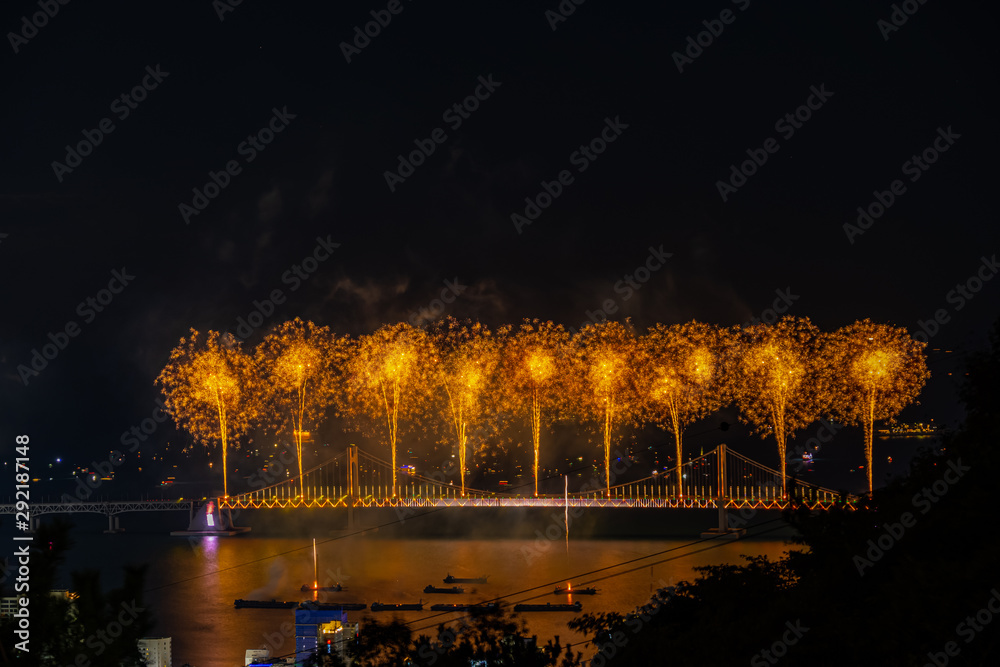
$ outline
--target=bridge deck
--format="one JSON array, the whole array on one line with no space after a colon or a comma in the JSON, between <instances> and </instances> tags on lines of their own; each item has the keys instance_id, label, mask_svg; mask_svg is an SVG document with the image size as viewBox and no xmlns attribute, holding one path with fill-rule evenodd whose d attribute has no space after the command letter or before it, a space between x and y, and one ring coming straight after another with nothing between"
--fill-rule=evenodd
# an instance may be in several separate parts
<instances>
[{"instance_id":1,"label":"bridge deck","mask_svg":"<svg viewBox=\"0 0 1000 667\"><path fill-rule=\"evenodd\" d=\"M254 499L234 497L220 503L220 507L235 509L275 509L366 508L433 508L456 507L491 508L518 507L646 508L655 509L719 509L719 501L714 498L572 498L567 501L563 498L551 497L431 498L400 497L396 498L359 498L352 504L346 499ZM744 508L778 510L792 506L794 502L768 498L725 499L724 504L725 509L740 509ZM835 501L805 501L800 503L810 509L828 509L837 504Z\"/></svg>"}]
</instances>

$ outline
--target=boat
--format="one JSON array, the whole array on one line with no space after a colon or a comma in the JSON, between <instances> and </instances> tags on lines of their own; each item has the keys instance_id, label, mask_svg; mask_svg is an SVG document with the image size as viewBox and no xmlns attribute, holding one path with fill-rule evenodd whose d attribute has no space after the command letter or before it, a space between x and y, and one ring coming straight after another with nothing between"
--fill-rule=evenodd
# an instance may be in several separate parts
<instances>
[{"instance_id":1,"label":"boat","mask_svg":"<svg viewBox=\"0 0 1000 667\"><path fill-rule=\"evenodd\" d=\"M365 603L318 603L310 601L305 601L298 606L301 608L318 610L337 611L360 611L369 608Z\"/></svg>"},{"instance_id":2,"label":"boat","mask_svg":"<svg viewBox=\"0 0 1000 667\"><path fill-rule=\"evenodd\" d=\"M371 604L370 611L423 611L423 605L422 601L418 603L384 603L376 602Z\"/></svg>"},{"instance_id":3,"label":"boat","mask_svg":"<svg viewBox=\"0 0 1000 667\"><path fill-rule=\"evenodd\" d=\"M945 430L933 424L925 423L893 423L884 428L876 430L880 438L910 438L935 437L944 434Z\"/></svg>"},{"instance_id":4,"label":"boat","mask_svg":"<svg viewBox=\"0 0 1000 667\"><path fill-rule=\"evenodd\" d=\"M452 594L460 594L465 592L464 588L456 586L450 588L436 587L432 585L427 585L424 590L425 593Z\"/></svg>"},{"instance_id":5,"label":"boat","mask_svg":"<svg viewBox=\"0 0 1000 667\"><path fill-rule=\"evenodd\" d=\"M339 592L347 589L338 582L335 586L318 586L318 556L316 539L313 537L313 550L314 572L314 582L312 586L305 584L300 588L301 592L321 591L326 592Z\"/></svg>"},{"instance_id":6,"label":"boat","mask_svg":"<svg viewBox=\"0 0 1000 667\"><path fill-rule=\"evenodd\" d=\"M482 603L478 604L462 603L439 603L431 606L430 609L434 611L466 611L473 610L494 611L499 608L498 603Z\"/></svg>"},{"instance_id":7,"label":"boat","mask_svg":"<svg viewBox=\"0 0 1000 667\"><path fill-rule=\"evenodd\" d=\"M453 576L449 573L443 581L445 584L486 584L488 576L479 577L477 578L462 578Z\"/></svg>"},{"instance_id":8,"label":"boat","mask_svg":"<svg viewBox=\"0 0 1000 667\"><path fill-rule=\"evenodd\" d=\"M321 591L326 592L340 592L345 590L347 588L338 583L337 585L333 586L315 587L311 587L307 585L303 585L300 589L301 592Z\"/></svg>"},{"instance_id":9,"label":"boat","mask_svg":"<svg viewBox=\"0 0 1000 667\"><path fill-rule=\"evenodd\" d=\"M592 587L582 588L569 588L571 587L564 588L558 587L554 589L553 594L560 595L560 594L593 595L597 594L598 589Z\"/></svg>"},{"instance_id":10,"label":"boat","mask_svg":"<svg viewBox=\"0 0 1000 667\"><path fill-rule=\"evenodd\" d=\"M540 604L517 604L514 608L515 612L555 611L581 611L583 605L578 601L571 604L554 604L550 603Z\"/></svg>"},{"instance_id":11,"label":"boat","mask_svg":"<svg viewBox=\"0 0 1000 667\"><path fill-rule=\"evenodd\" d=\"M237 599L234 602L234 608L254 608L277 609L290 609L299 605L299 601L279 601L272 599L268 601Z\"/></svg>"}]
</instances>

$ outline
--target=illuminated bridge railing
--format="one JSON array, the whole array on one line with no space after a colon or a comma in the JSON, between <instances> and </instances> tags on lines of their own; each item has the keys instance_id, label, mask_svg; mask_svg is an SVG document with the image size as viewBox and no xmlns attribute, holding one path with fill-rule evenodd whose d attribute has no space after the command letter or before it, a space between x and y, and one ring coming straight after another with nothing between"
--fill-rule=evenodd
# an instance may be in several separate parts
<instances>
[{"instance_id":1,"label":"illuminated bridge railing","mask_svg":"<svg viewBox=\"0 0 1000 667\"><path fill-rule=\"evenodd\" d=\"M401 472L397 473L395 492L393 494L392 469L390 464L353 446L346 452L325 463L303 472L302 482L296 477L254 491L220 500L220 507L238 509L286 508L405 507L432 507L441 501L465 501L490 497L497 494L467 488L463 499L460 487L418 475Z\"/></svg>"},{"instance_id":2,"label":"illuminated bridge railing","mask_svg":"<svg viewBox=\"0 0 1000 667\"><path fill-rule=\"evenodd\" d=\"M258 490L221 500L220 506L239 509L302 508L541 507L580 507L692 509L755 509L783 509L795 504L803 504L813 509L828 509L845 501L839 492L795 480L787 484L787 497L782 497L781 473L756 462L723 445L682 465L679 481L676 468L638 480L612 486L609 490L603 486L567 494L525 496L466 488L464 498L456 485L414 474L398 473L394 494L391 464L351 446L345 454L305 472L301 481L297 478L289 479ZM631 463L618 461L612 465L613 474L624 474ZM856 498L847 498L847 506L852 507Z\"/></svg>"}]
</instances>

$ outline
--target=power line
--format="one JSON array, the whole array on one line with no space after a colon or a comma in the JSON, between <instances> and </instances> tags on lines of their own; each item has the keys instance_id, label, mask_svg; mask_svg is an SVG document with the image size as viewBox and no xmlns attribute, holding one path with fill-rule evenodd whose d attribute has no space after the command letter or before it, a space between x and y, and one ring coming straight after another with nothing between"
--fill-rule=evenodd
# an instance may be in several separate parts
<instances>
[{"instance_id":1,"label":"power line","mask_svg":"<svg viewBox=\"0 0 1000 667\"><path fill-rule=\"evenodd\" d=\"M712 536L660 551L585 572L569 575L568 579L576 579L627 565L706 542L717 540L719 536ZM725 540L691 552L677 555L618 572L613 573L584 582L580 585L586 585L610 579L660 564L673 561L724 546L731 543ZM495 602L559 584L568 578L564 577L559 579L477 603L484 604ZM407 626L456 613L457 612L441 612L430 616L400 623ZM763 535L780 530L784 526L778 526L765 530L755 532L755 536ZM437 627L438 623L410 629L414 633ZM548 593L543 593L519 600L511 604L514 604L543 597ZM784 520L779 517L758 524L755 528ZM593 639L573 644L567 644L565 648L593 643ZM467 614L444 621L448 623L459 621L469 616ZM279 658L290 657L299 653L298 652L272 657ZM352 640L345 638L338 641L344 642ZM318 653L321 647L313 650Z\"/></svg>"},{"instance_id":2,"label":"power line","mask_svg":"<svg viewBox=\"0 0 1000 667\"><path fill-rule=\"evenodd\" d=\"M569 579L577 579L608 570L620 567L706 542L716 540L720 537L716 535L706 538L702 538L698 540L643 556L631 559L585 572L572 575L484 601L484 603L495 602L511 597L522 595L538 589L551 587ZM625 571L608 575L591 581L584 582L583 585L611 578L634 571L719 547L730 543L726 541L717 543L704 549L654 562L645 564L640 567ZM442 612L434 615L405 623L418 623L455 612ZM779 521L783 521L782 516L757 525L762 526ZM775 531L783 527L779 526L757 534L764 534ZM547 595L547 593L527 598L518 602L534 599ZM413 630L427 629L424 627Z\"/></svg>"}]
</instances>

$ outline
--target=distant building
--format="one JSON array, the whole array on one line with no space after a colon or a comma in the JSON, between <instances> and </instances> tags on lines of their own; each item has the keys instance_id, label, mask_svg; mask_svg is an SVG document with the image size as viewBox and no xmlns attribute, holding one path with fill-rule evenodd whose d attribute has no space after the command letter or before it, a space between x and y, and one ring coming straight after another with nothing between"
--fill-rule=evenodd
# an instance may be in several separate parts
<instances>
[{"instance_id":1,"label":"distant building","mask_svg":"<svg viewBox=\"0 0 1000 667\"><path fill-rule=\"evenodd\" d=\"M148 667L172 667L171 644L171 637L161 637L159 638L142 638L138 640L138 647L142 656Z\"/></svg>"},{"instance_id":2,"label":"distant building","mask_svg":"<svg viewBox=\"0 0 1000 667\"><path fill-rule=\"evenodd\" d=\"M17 596L4 597L0 598L0 617L12 616L17 610L19 606L18 601L20 597L28 597L25 595L15 595ZM63 599L70 600L71 604L69 611L71 617L75 618L76 609L73 603L77 596L69 593L69 591L63 589L50 591L50 596Z\"/></svg>"},{"instance_id":3,"label":"distant building","mask_svg":"<svg viewBox=\"0 0 1000 667\"><path fill-rule=\"evenodd\" d=\"M293 657L283 659L270 657L270 651L266 649L248 649L246 652L245 667L295 667L296 663L295 658Z\"/></svg>"},{"instance_id":4,"label":"distant building","mask_svg":"<svg viewBox=\"0 0 1000 667\"><path fill-rule=\"evenodd\" d=\"M18 596L13 596L11 597L4 597L0 598L0 617L12 616L18 608Z\"/></svg>"}]
</instances>

